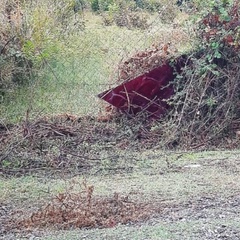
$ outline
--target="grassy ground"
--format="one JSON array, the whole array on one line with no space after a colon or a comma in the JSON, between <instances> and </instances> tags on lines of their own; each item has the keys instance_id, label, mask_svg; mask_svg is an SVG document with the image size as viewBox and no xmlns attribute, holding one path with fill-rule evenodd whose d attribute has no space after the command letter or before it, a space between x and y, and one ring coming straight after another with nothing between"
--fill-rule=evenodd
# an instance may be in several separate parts
<instances>
[{"instance_id":1,"label":"grassy ground","mask_svg":"<svg viewBox=\"0 0 240 240\"><path fill-rule=\"evenodd\" d=\"M54 178L35 174L18 178L1 178L0 182L1 200L1 226L5 225L3 221L13 217L19 210L26 217L43 205L48 203L52 197L65 192L76 193L81 191L81 183L86 180L89 185L94 185L94 197L102 198L112 196L115 192L124 196L128 195L131 201L150 203L156 208L156 212L151 214L147 219L128 223L124 225L117 224L109 228L58 230L51 224L45 227L35 228L30 230L23 229L2 234L2 239L29 239L30 237L38 239L236 239L240 238L239 223L240 200L239 195L239 167L240 151L234 151L174 152L176 153L146 150L141 152L135 152L129 155L125 153L124 158L132 160L125 161L124 168L117 168L113 170L108 168L96 167L89 171L85 171L74 176L70 175L64 177L61 173L55 174Z\"/></svg>"}]
</instances>

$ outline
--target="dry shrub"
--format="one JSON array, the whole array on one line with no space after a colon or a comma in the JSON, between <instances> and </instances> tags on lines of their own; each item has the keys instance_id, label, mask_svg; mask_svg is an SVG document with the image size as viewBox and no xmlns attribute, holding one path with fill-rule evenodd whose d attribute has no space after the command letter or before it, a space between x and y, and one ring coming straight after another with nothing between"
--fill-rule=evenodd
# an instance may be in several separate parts
<instances>
[{"instance_id":1,"label":"dry shrub","mask_svg":"<svg viewBox=\"0 0 240 240\"><path fill-rule=\"evenodd\" d=\"M60 229L85 228L104 227L113 227L118 224L124 224L144 220L151 216L156 210L154 207L149 204L143 203L136 203L127 196L121 196L116 192L113 197L97 197L93 196L94 187L87 185L85 181L83 184L84 190L80 192L74 193L68 191L57 195L47 204L32 213L30 217L26 217L26 213L23 213L23 217L9 221L6 228L13 230L15 229L28 230L37 228L54 227Z\"/></svg>"},{"instance_id":2,"label":"dry shrub","mask_svg":"<svg viewBox=\"0 0 240 240\"><path fill-rule=\"evenodd\" d=\"M173 22L177 15L179 11L179 9L177 5L176 6L175 2L169 2L167 3L166 3L160 8L159 13L159 17L163 24L164 23L173 23Z\"/></svg>"},{"instance_id":3,"label":"dry shrub","mask_svg":"<svg viewBox=\"0 0 240 240\"><path fill-rule=\"evenodd\" d=\"M127 27L131 29L132 28L144 29L148 28L147 17L147 15L140 12L132 12L125 10L127 11L119 12L114 18L114 20L117 26L122 27Z\"/></svg>"},{"instance_id":4,"label":"dry shrub","mask_svg":"<svg viewBox=\"0 0 240 240\"><path fill-rule=\"evenodd\" d=\"M222 68L219 66L207 71L202 75L201 70L205 64L198 60L192 64L192 69L186 67L186 78L179 79L178 86L176 86L177 92L172 100L173 109L165 120L168 122L163 125L169 124L168 128L164 128L165 134L165 140L172 144L178 144L182 146L196 146L200 145L205 147L209 145L218 145L219 141L218 139L235 134L236 123L240 123L239 105L240 87L239 79L240 75L240 66L226 66ZM218 76L212 73L213 70L219 72Z\"/></svg>"}]
</instances>

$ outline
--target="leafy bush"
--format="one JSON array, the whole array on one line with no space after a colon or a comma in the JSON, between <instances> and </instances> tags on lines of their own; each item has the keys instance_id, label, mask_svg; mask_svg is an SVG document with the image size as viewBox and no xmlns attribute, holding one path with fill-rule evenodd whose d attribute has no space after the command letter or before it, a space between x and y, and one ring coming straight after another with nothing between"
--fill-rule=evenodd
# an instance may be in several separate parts
<instances>
[{"instance_id":1,"label":"leafy bush","mask_svg":"<svg viewBox=\"0 0 240 240\"><path fill-rule=\"evenodd\" d=\"M153 0L141 0L137 1L129 0L131 1L119 0L114 0L106 2L104 6L101 2L97 0L98 4L94 1L94 6L97 5L98 7L96 11L101 12L102 18L103 16L103 21L105 25L111 25L115 23L119 27L125 26L129 28L137 28L144 29L148 27L147 21L149 17L149 13L158 12L159 17L163 23L172 23L175 18L180 11L176 4L176 2L172 0L168 1L161 1L161 2Z\"/></svg>"},{"instance_id":2,"label":"leafy bush","mask_svg":"<svg viewBox=\"0 0 240 240\"><path fill-rule=\"evenodd\" d=\"M89 3L90 1L91 10L94 12L98 12L109 11L111 7L111 5L119 5L119 3L130 4L136 8L144 10L151 12L155 12L159 11L162 7L168 3L169 3L169 1L147 0L109 0L105 1L101 0L90 0ZM175 4L175 1L171 0L170 2L174 4Z\"/></svg>"},{"instance_id":3,"label":"leafy bush","mask_svg":"<svg viewBox=\"0 0 240 240\"><path fill-rule=\"evenodd\" d=\"M115 2L114 0L106 0L108 1L100 0L90 0L91 10L94 12L98 12L107 11L109 10L109 6Z\"/></svg>"},{"instance_id":4,"label":"leafy bush","mask_svg":"<svg viewBox=\"0 0 240 240\"><path fill-rule=\"evenodd\" d=\"M90 1L91 9L93 12L96 12L100 10L99 1L97 0L92 0Z\"/></svg>"}]
</instances>

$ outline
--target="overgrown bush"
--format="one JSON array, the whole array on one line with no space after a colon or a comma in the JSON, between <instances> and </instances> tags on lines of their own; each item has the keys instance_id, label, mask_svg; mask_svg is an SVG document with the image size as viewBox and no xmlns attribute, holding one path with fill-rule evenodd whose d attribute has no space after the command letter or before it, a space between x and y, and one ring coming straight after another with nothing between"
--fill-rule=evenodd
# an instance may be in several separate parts
<instances>
[{"instance_id":1,"label":"overgrown bush","mask_svg":"<svg viewBox=\"0 0 240 240\"><path fill-rule=\"evenodd\" d=\"M170 144L171 146L178 144L188 146L205 146L211 143L216 144L216 141L220 141L231 135L235 136L235 132L238 128L240 120L240 41L239 33L240 29L240 11L238 3L236 2L231 4L219 3L213 6L210 13L201 17L202 21L198 21L198 26L196 29L199 47L193 53L189 55L189 62L175 81L175 94L170 101L173 107L173 109L162 123L160 131L165 142L164 144Z\"/></svg>"}]
</instances>

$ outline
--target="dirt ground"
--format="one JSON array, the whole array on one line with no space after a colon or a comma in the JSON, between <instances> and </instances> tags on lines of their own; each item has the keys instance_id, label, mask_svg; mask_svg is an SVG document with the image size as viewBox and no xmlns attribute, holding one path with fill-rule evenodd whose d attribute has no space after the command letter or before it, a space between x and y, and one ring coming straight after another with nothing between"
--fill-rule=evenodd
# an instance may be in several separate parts
<instances>
[{"instance_id":1,"label":"dirt ground","mask_svg":"<svg viewBox=\"0 0 240 240\"><path fill-rule=\"evenodd\" d=\"M229 150L217 150L213 151L200 149L194 151L186 150L171 151L159 149L156 139L143 136L140 125L135 124L134 128L121 123L102 123L96 124L93 120L83 121L65 121L51 122L42 120L32 123L26 123L20 126L8 126L1 130L1 153L0 202L0 239L140 239L240 239L240 151L235 149Z\"/></svg>"}]
</instances>

